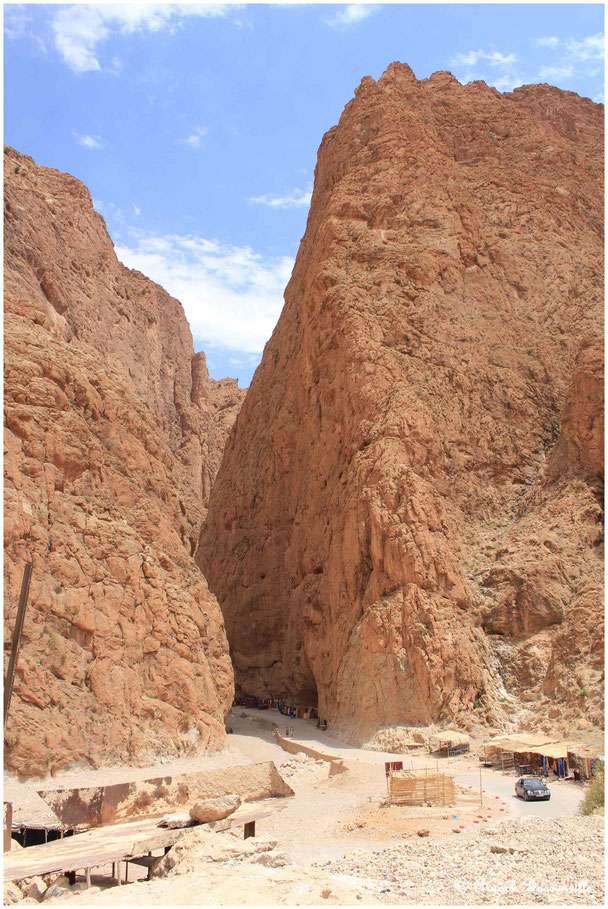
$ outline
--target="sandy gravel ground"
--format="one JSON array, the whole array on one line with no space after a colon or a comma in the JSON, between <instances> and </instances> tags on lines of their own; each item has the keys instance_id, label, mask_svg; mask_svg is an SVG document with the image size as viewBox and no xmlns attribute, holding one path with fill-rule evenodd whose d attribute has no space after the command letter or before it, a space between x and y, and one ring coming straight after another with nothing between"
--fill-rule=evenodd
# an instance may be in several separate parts
<instances>
[{"instance_id":1,"label":"sandy gravel ground","mask_svg":"<svg viewBox=\"0 0 608 909\"><path fill-rule=\"evenodd\" d=\"M508 822L468 842L449 841L409 843L370 854L359 852L323 866L325 872L353 875L375 885L372 892L381 901L391 904L422 904L455 905L487 903L494 904L567 904L600 905L604 903L604 884L602 870L603 818L540 819L527 817Z\"/></svg>"},{"instance_id":2,"label":"sandy gravel ground","mask_svg":"<svg viewBox=\"0 0 608 909\"><path fill-rule=\"evenodd\" d=\"M106 889L109 881L98 875L94 880L102 889L66 897L87 905L128 904L208 905L234 903L252 904L389 903L485 904L490 903L596 904L602 900L603 850L602 825L598 818L575 818L583 787L553 782L551 802L527 804L513 797L515 776L483 770L480 785L479 764L476 755L441 760L439 768L454 774L462 792L455 808L409 808L386 805L385 760L399 759L398 755L355 748L320 730L310 721L287 720L275 711L234 709L227 722L233 731L224 753L164 763L153 768L72 771L52 779L52 786L97 785L167 773L273 760L295 793L284 810L258 822L256 836L273 838L294 863L282 868L239 863L204 865L185 874L126 887ZM329 777L329 763L285 752L275 741L275 723L283 735L288 725L293 728L295 740L345 760L348 772ZM42 807L31 781L6 785L5 798L14 798L19 813ZM437 768L428 756L404 757L405 766ZM139 869L131 866L130 880Z\"/></svg>"}]
</instances>

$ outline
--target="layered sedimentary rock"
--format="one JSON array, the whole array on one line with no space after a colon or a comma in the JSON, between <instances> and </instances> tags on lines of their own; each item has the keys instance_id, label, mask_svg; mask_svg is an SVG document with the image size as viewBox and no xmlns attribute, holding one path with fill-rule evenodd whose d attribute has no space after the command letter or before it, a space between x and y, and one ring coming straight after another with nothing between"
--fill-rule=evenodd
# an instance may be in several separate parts
<instances>
[{"instance_id":1,"label":"layered sedimentary rock","mask_svg":"<svg viewBox=\"0 0 608 909\"><path fill-rule=\"evenodd\" d=\"M480 82L463 85L446 72L418 81L407 65L393 64L377 82L367 76L320 147L310 214L283 310L225 451L196 556L223 608L239 691L285 696L307 704L318 699L321 714L359 740L381 725L441 721L475 716L493 722L510 717L543 713L548 697L601 721L601 440L602 198L602 106L547 85L526 86L504 95Z\"/></svg>"},{"instance_id":2,"label":"layered sedimentary rock","mask_svg":"<svg viewBox=\"0 0 608 909\"><path fill-rule=\"evenodd\" d=\"M24 563L32 560L33 572L23 640L5 740L5 766L28 775L75 762L101 764L121 758L143 763L158 754L223 745L225 714L232 700L233 679L221 611L192 557L225 438L244 395L235 380L211 381L203 354L193 353L192 338L181 305L152 281L118 263L102 217L94 211L87 188L71 176L36 165L33 160L8 148L5 152L5 641L11 638Z\"/></svg>"}]
</instances>

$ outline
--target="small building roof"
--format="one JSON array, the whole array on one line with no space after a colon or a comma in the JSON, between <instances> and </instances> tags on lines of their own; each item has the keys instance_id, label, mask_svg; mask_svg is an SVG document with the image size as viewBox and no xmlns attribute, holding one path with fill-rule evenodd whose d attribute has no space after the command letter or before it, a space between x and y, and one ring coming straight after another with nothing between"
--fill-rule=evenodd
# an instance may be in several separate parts
<instances>
[{"instance_id":1,"label":"small building roof","mask_svg":"<svg viewBox=\"0 0 608 909\"><path fill-rule=\"evenodd\" d=\"M568 742L556 742L545 746L540 746L535 749L533 753L552 759L563 759L567 758L569 747Z\"/></svg>"},{"instance_id":2,"label":"small building roof","mask_svg":"<svg viewBox=\"0 0 608 909\"><path fill-rule=\"evenodd\" d=\"M516 733L512 733L489 740L483 745L487 749L498 748L505 751L510 751L516 753L540 753L540 748L554 744L551 737L546 734Z\"/></svg>"}]
</instances>

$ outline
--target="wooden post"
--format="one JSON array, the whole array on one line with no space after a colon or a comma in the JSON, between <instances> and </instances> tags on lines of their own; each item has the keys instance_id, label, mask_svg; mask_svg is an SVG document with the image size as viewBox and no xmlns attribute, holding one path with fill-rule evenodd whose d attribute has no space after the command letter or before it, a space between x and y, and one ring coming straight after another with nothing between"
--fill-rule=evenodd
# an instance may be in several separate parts
<instances>
[{"instance_id":1,"label":"wooden post","mask_svg":"<svg viewBox=\"0 0 608 909\"><path fill-rule=\"evenodd\" d=\"M5 853L11 851L12 839L12 829L13 807L12 803L8 802L4 802L4 829L3 850Z\"/></svg>"},{"instance_id":2,"label":"wooden post","mask_svg":"<svg viewBox=\"0 0 608 909\"><path fill-rule=\"evenodd\" d=\"M25 563L15 626L13 634L11 652L5 681L4 702L4 728L6 726L13 688L14 677L18 656L26 608L32 570L32 563Z\"/></svg>"},{"instance_id":3,"label":"wooden post","mask_svg":"<svg viewBox=\"0 0 608 909\"><path fill-rule=\"evenodd\" d=\"M85 872L86 876L86 884L87 888L91 888L91 871L90 867L87 867Z\"/></svg>"}]
</instances>

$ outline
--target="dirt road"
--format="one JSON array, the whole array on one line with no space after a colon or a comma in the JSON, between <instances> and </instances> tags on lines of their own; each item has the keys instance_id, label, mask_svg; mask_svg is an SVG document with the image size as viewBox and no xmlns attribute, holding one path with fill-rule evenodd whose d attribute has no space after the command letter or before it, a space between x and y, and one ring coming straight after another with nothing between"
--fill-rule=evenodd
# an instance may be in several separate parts
<instances>
[{"instance_id":1,"label":"dirt road","mask_svg":"<svg viewBox=\"0 0 608 909\"><path fill-rule=\"evenodd\" d=\"M551 799L549 801L527 802L515 796L514 787L517 778L513 775L503 776L501 772L482 771L482 783L490 802L497 794L506 802L514 816L534 815L544 818L550 818L576 816L584 793L582 784L560 781L550 782ZM464 786L473 786L477 791L479 787L479 772L457 773L454 778L457 784Z\"/></svg>"}]
</instances>

